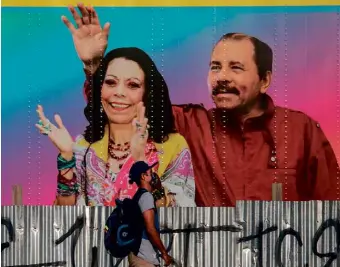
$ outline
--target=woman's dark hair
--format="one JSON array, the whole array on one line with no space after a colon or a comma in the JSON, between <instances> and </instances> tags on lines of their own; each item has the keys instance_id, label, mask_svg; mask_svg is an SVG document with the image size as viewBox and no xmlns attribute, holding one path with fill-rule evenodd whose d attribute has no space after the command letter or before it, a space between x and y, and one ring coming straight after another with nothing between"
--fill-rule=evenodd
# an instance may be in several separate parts
<instances>
[{"instance_id":1,"label":"woman's dark hair","mask_svg":"<svg viewBox=\"0 0 340 267\"><path fill-rule=\"evenodd\" d=\"M91 144L103 138L104 134L104 128L108 121L108 119L102 107L101 100L101 91L109 63L116 58L123 58L136 62L144 72L145 78L145 91L143 96L143 100L146 111L146 117L148 118L149 130L149 139L157 143L161 143L167 140L170 133L176 133L174 119L172 112L172 107L166 82L156 67L153 61L143 50L133 47L128 47L126 48L120 48L110 51L103 59L99 67L93 76L90 98L89 96L88 103L84 110L84 113L89 123L84 134L85 140Z\"/></svg>"}]
</instances>

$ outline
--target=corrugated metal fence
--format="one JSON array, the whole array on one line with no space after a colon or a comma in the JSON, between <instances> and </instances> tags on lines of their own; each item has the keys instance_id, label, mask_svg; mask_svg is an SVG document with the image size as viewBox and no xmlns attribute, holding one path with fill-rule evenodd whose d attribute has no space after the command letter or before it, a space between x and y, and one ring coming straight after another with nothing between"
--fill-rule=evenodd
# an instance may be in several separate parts
<instances>
[{"instance_id":1,"label":"corrugated metal fence","mask_svg":"<svg viewBox=\"0 0 340 267\"><path fill-rule=\"evenodd\" d=\"M177 260L177 266L188 267L248 267L252 266L263 267L271 266L298 267L340 267L340 202L239 202L236 208L176 208L160 209L160 221L163 233L162 238L166 246L171 248L170 254ZM28 266L32 267L41 266L107 267L128 266L127 261L118 262L108 256L103 245L103 226L112 209L105 207L97 207L93 208L76 206L68 207L51 206L47 207L39 206L2 206L2 228L1 232L2 250L2 266ZM8 230L12 224L14 232L14 237L12 242Z\"/></svg>"}]
</instances>

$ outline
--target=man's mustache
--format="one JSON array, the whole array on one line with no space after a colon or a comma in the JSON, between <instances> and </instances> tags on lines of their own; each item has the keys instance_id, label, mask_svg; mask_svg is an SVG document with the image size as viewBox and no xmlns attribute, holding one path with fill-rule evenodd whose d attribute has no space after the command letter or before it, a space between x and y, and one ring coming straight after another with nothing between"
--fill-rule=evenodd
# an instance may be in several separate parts
<instances>
[{"instance_id":1,"label":"man's mustache","mask_svg":"<svg viewBox=\"0 0 340 267\"><path fill-rule=\"evenodd\" d=\"M212 90L212 95L217 96L215 95L221 94L225 94L227 93L232 94L239 95L240 93L238 89L234 87L227 87L222 85L219 85L215 86Z\"/></svg>"}]
</instances>

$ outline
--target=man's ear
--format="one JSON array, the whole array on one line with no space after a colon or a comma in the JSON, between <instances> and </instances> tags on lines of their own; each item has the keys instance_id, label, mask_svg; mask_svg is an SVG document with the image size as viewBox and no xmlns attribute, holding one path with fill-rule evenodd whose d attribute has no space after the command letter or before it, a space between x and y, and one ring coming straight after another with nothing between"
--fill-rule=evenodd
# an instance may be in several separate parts
<instances>
[{"instance_id":1,"label":"man's ear","mask_svg":"<svg viewBox=\"0 0 340 267\"><path fill-rule=\"evenodd\" d=\"M271 83L272 78L272 74L269 70L268 72L267 70L266 75L262 81L261 79L261 86L260 91L262 94L266 93Z\"/></svg>"}]
</instances>

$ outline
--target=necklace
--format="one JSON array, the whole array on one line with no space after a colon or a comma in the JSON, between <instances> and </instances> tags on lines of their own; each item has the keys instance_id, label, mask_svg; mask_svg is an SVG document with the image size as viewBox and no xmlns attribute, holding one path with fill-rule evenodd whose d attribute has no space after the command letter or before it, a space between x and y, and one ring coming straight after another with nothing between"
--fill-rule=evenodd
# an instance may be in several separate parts
<instances>
[{"instance_id":1,"label":"necklace","mask_svg":"<svg viewBox=\"0 0 340 267\"><path fill-rule=\"evenodd\" d=\"M130 146L129 142L124 143L123 145L119 144L116 144L111 138L109 141L108 151L111 157L112 158L118 161L120 161L124 160L129 156L130 152ZM115 153L116 151L123 152L127 152L123 154L122 155L118 155Z\"/></svg>"},{"instance_id":2,"label":"necklace","mask_svg":"<svg viewBox=\"0 0 340 267\"><path fill-rule=\"evenodd\" d=\"M121 169L123 165L122 161L125 161L130 154L130 143L128 142L123 143L125 144L116 144L110 137L109 141L108 150L110 157L116 160L119 164L119 169ZM116 154L117 150L119 152L126 152L125 154L119 155ZM110 167L110 165L108 162L106 166L107 167L107 171L109 171Z\"/></svg>"},{"instance_id":3,"label":"necklace","mask_svg":"<svg viewBox=\"0 0 340 267\"><path fill-rule=\"evenodd\" d=\"M113 141L115 140L110 139L109 142L109 152L118 151L125 152L129 150L130 148L130 143L128 142L123 143L125 144L117 144Z\"/></svg>"}]
</instances>

